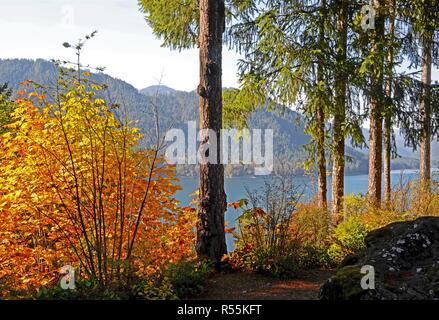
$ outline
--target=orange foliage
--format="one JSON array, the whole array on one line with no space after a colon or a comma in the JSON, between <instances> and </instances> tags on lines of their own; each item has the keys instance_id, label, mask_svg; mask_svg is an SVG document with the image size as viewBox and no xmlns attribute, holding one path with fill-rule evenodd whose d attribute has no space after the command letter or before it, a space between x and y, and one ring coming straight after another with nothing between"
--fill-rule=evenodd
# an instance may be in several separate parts
<instances>
[{"instance_id":1,"label":"orange foliage","mask_svg":"<svg viewBox=\"0 0 439 320\"><path fill-rule=\"evenodd\" d=\"M139 151L136 147L141 136L136 129L117 120L105 101L96 97L95 91L101 89L95 85L77 84L72 89L57 95L56 103L47 100L43 94L32 92L28 94L23 89L16 103L11 130L0 138L0 296L13 293L17 294L53 283L57 280L59 269L66 264L75 265L84 277L94 276L103 282L110 282L117 273L123 271L127 263L139 273L152 273L161 269L166 263L193 256L195 214L191 208L179 208L174 196L177 189L174 168L163 164L155 150Z\"/></svg>"},{"instance_id":2,"label":"orange foliage","mask_svg":"<svg viewBox=\"0 0 439 320\"><path fill-rule=\"evenodd\" d=\"M327 210L321 208L313 202L308 203L299 203L291 221L290 230L290 235L293 241L297 241L301 243L318 244L327 240L329 232L329 227L331 223L331 217Z\"/></svg>"}]
</instances>

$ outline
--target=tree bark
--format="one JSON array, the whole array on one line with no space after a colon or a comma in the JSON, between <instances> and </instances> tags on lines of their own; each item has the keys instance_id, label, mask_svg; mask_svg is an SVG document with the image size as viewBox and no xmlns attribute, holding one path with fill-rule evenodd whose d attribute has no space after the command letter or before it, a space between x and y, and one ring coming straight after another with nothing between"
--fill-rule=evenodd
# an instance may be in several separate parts
<instances>
[{"instance_id":1,"label":"tree bark","mask_svg":"<svg viewBox=\"0 0 439 320\"><path fill-rule=\"evenodd\" d=\"M384 124L385 131L384 134L384 153L383 157L384 175L384 201L387 207L391 202L391 142L391 131L392 123L390 114L386 114ZM389 95L391 94L391 87L390 83L386 83L386 94Z\"/></svg>"},{"instance_id":2,"label":"tree bark","mask_svg":"<svg viewBox=\"0 0 439 320\"><path fill-rule=\"evenodd\" d=\"M319 106L317 110L318 133L317 146L317 155L318 177L318 200L320 208L327 208L327 186L326 167L325 144L325 126L323 106Z\"/></svg>"},{"instance_id":3,"label":"tree bark","mask_svg":"<svg viewBox=\"0 0 439 320\"><path fill-rule=\"evenodd\" d=\"M337 31L336 48L335 86L335 108L333 124L333 159L332 182L332 214L337 217L343 209L344 183L345 153L345 132L346 108L346 72L345 68L347 45L347 1L344 0L339 2L341 3L337 18L336 27Z\"/></svg>"},{"instance_id":4,"label":"tree bark","mask_svg":"<svg viewBox=\"0 0 439 320\"><path fill-rule=\"evenodd\" d=\"M327 184L326 167L325 144L325 117L324 102L317 104L316 116L317 126L317 156L318 178L318 200L320 208L327 208ZM326 13L326 0L321 0L320 12L319 35L319 44L320 50L323 50L324 44ZM324 65L323 54L321 54L318 64L317 73L317 81L320 83L324 83L325 79L324 74Z\"/></svg>"},{"instance_id":5,"label":"tree bark","mask_svg":"<svg viewBox=\"0 0 439 320\"><path fill-rule=\"evenodd\" d=\"M387 104L387 108L384 123L384 153L383 157L384 167L384 200L387 207L391 204L391 143L392 121L392 113L391 106ZM392 43L389 48L388 59L388 74L386 86L386 95L388 98L387 100L390 104L392 92L393 66L394 58L393 48ZM389 31L390 41L394 41L395 23L395 0L391 1L390 14L390 20Z\"/></svg>"},{"instance_id":6,"label":"tree bark","mask_svg":"<svg viewBox=\"0 0 439 320\"><path fill-rule=\"evenodd\" d=\"M429 186L430 176L430 125L431 114L430 97L432 53L432 38L429 36L422 37L423 44L422 61L422 88L420 108L421 122L420 154L420 177L424 190L428 190Z\"/></svg>"},{"instance_id":7,"label":"tree bark","mask_svg":"<svg viewBox=\"0 0 439 320\"><path fill-rule=\"evenodd\" d=\"M373 66L375 69L372 76L371 85L370 120L369 160L368 193L369 203L371 207L379 207L381 203L382 183L382 163L383 135L383 119L382 115L383 107L383 59L378 57L377 64ZM379 52L382 48L382 44L384 37L384 19L383 15L380 11L382 10L381 0L374 0L374 6L377 13L375 20L374 42L373 49L374 51Z\"/></svg>"},{"instance_id":8,"label":"tree bark","mask_svg":"<svg viewBox=\"0 0 439 320\"><path fill-rule=\"evenodd\" d=\"M199 205L197 229L197 242L196 249L198 256L201 260L211 260L219 267L222 258L227 252L224 227L224 214L226 210L226 195L224 189L224 168L220 161L220 133L222 126L222 47L225 18L224 13L225 9L223 0L199 0L200 20L199 43L200 73L200 83L197 91L200 96L200 129L210 129L214 131L217 138L216 149L217 163L200 164L199 191ZM200 143L200 151L207 147L209 143L208 135L202 135Z\"/></svg>"}]
</instances>

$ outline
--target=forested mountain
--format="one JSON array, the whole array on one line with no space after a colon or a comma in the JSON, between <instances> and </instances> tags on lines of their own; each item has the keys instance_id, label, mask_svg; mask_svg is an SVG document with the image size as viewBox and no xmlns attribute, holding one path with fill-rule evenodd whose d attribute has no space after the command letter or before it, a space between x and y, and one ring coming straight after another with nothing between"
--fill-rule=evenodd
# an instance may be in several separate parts
<instances>
[{"instance_id":1,"label":"forested mountain","mask_svg":"<svg viewBox=\"0 0 439 320\"><path fill-rule=\"evenodd\" d=\"M112 77L103 73L97 73L92 76L93 81L107 84L109 89L107 97L121 105L121 110L126 110L131 119L139 120L138 124L145 133L151 133L153 126L153 105L157 106L162 130L170 128L177 128L186 129L188 121L198 121L198 108L199 98L195 91L187 92L180 91L164 86L152 86L139 90L124 81ZM303 173L303 163L307 155L302 145L309 143L310 137L304 134L303 122L299 114L290 110L284 109L270 112L263 110L256 111L250 117L248 123L250 128L266 129L270 128L274 130L274 144L275 170L286 170L298 173ZM38 83L49 85L54 83L57 75L56 67L52 63L45 60L7 59L0 61L0 83L7 83L15 92L19 87L21 82L25 80L32 80ZM346 146L346 154L349 159L346 168L346 174L366 174L368 167L368 160L367 149L356 149ZM403 158L395 159L392 163L393 169L402 169L417 168L419 164L416 153L404 147L402 139L397 139L398 149ZM230 175L253 174L253 168L246 166L226 166L226 174ZM181 175L197 175L197 170L195 166L179 166L178 170ZM439 154L432 153L433 160L438 160ZM438 149L432 146L432 150Z\"/></svg>"}]
</instances>

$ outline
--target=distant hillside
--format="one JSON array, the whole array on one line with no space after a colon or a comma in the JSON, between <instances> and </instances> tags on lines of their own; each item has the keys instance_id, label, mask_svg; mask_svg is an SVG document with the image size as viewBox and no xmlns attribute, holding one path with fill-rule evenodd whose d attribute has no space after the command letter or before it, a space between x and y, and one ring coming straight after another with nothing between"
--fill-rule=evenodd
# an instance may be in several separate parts
<instances>
[{"instance_id":1,"label":"distant hillside","mask_svg":"<svg viewBox=\"0 0 439 320\"><path fill-rule=\"evenodd\" d=\"M198 121L198 106L199 98L195 92L181 92L165 86L154 86L145 88L139 91L131 85L123 81L102 73L98 73L91 76L94 81L107 84L109 88L107 97L121 104L121 109L127 112L131 118L138 121L138 125L147 136L153 127L153 105L157 105L162 129L173 128L186 129L188 121ZM284 109L282 114L260 110L251 115L248 122L250 128L266 129L270 128L274 130L274 143L275 169L302 172L303 162L306 156L303 145L310 141L309 136L305 135L299 114L288 109ZM41 84L55 84L57 73L53 64L44 60L9 59L0 61L0 83L8 82L13 90L17 90L21 82L29 79ZM361 150L354 149L348 146L346 152L349 159L346 170L346 174L362 174L367 173L368 165L367 149ZM419 161L415 159L416 154L408 152L398 140L399 146L404 153L405 158L398 159L392 162L393 169L408 169L417 167ZM227 174L232 175L253 174L253 169L248 166L229 166L225 168ZM192 166L179 166L178 173L184 175L193 175L197 174L197 167ZM439 157L439 153L433 153Z\"/></svg>"},{"instance_id":2,"label":"distant hillside","mask_svg":"<svg viewBox=\"0 0 439 320\"><path fill-rule=\"evenodd\" d=\"M177 91L169 87L162 85L154 85L156 86L151 86L140 90L140 94L141 93L147 96L164 95L169 95L177 93L175 92Z\"/></svg>"}]
</instances>

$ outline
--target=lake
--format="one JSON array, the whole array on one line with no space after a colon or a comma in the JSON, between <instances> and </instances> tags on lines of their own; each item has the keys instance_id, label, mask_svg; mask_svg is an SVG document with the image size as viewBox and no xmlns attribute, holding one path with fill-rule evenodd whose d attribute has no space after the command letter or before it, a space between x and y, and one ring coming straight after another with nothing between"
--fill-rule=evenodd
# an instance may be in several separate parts
<instances>
[{"instance_id":1,"label":"lake","mask_svg":"<svg viewBox=\"0 0 439 320\"><path fill-rule=\"evenodd\" d=\"M234 202L247 197L246 187L251 190L263 187L265 180L270 176L261 176L259 177L234 177L225 179L225 189L227 196L227 203ZM176 197L183 205L188 205L192 199L190 195L198 188L198 177L180 177L180 184L183 189L177 192ZM345 176L345 194L359 193L366 194L368 186L368 175L355 175L353 176ZM298 176L292 178L295 185L303 187L304 193L304 197L310 197L315 193L316 183L311 177ZM406 182L418 177L419 174L417 170L407 170L401 171L397 170L391 172L392 185L398 185L402 182ZM235 227L235 222L241 211L233 208L228 208L225 216L229 227ZM229 233L227 236L227 246L230 251L233 247L233 238ZM328 199L331 198L330 192L331 178L328 176Z\"/></svg>"}]
</instances>

